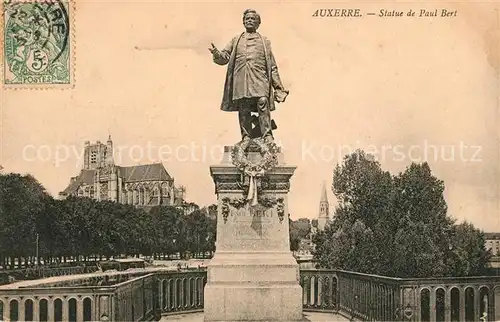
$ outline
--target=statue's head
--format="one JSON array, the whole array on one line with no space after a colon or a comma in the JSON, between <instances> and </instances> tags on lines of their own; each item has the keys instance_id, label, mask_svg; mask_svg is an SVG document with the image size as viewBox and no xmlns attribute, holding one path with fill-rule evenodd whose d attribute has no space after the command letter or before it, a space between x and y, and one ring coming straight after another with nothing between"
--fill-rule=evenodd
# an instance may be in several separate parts
<instances>
[{"instance_id":1,"label":"statue's head","mask_svg":"<svg viewBox=\"0 0 500 322\"><path fill-rule=\"evenodd\" d=\"M243 16L243 24L246 30L249 31L253 31L257 30L260 25L261 21L260 15L253 9L248 9L244 11Z\"/></svg>"}]
</instances>

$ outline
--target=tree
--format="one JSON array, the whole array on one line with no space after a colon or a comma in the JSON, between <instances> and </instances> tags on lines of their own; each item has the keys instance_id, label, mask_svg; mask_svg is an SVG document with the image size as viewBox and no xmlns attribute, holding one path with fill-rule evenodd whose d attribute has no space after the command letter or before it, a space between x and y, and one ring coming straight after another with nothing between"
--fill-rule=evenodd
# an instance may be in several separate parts
<instances>
[{"instance_id":1,"label":"tree","mask_svg":"<svg viewBox=\"0 0 500 322\"><path fill-rule=\"evenodd\" d=\"M293 251L297 251L299 250L300 240L299 232L297 227L293 225L293 220L289 218L289 234L290 250Z\"/></svg>"},{"instance_id":2,"label":"tree","mask_svg":"<svg viewBox=\"0 0 500 322\"><path fill-rule=\"evenodd\" d=\"M394 177L393 183L394 197L393 209L394 215L390 219L391 234L395 235L393 256L390 260L396 263L401 263L402 266L392 265L389 271L390 275L400 275L418 277L447 275L448 268L443 259L449 251L448 247L453 226L453 220L447 216L447 207L444 195L444 183L432 175L430 167L427 163L417 164L413 163L405 169L405 171ZM414 265L407 263L408 249L417 249L413 254L417 264L412 268L405 268ZM393 219L399 218L398 223Z\"/></svg>"},{"instance_id":3,"label":"tree","mask_svg":"<svg viewBox=\"0 0 500 322\"><path fill-rule=\"evenodd\" d=\"M392 178L390 173L382 170L379 163L368 156L362 151L358 151L345 157L342 165L337 165L334 171L332 189L339 202L334 219L325 232L317 237L315 255L317 260L321 263L335 264L337 268L367 272L376 272L385 271L391 265L389 253L391 251L387 244L387 238L391 238L385 229L390 222L392 195ZM369 232L371 243L378 250L369 254L377 257L366 261L359 265L357 261L351 260L352 256L359 256L360 252L344 247L334 246L344 243L348 239L350 245L365 247L364 241L359 234L365 230ZM331 247L338 247L332 254L327 254L322 252L323 247L317 243L321 241L328 242L331 238L332 242ZM335 255L339 258L331 258Z\"/></svg>"},{"instance_id":4,"label":"tree","mask_svg":"<svg viewBox=\"0 0 500 322\"><path fill-rule=\"evenodd\" d=\"M492 255L490 251L486 250L484 233L477 229L472 224L465 222L453 227L451 240L449 246L449 250L447 258L447 265L451 268L448 272L447 276L466 276L483 275L487 274L485 269Z\"/></svg>"},{"instance_id":5,"label":"tree","mask_svg":"<svg viewBox=\"0 0 500 322\"><path fill-rule=\"evenodd\" d=\"M169 206L159 206L152 208L149 214L152 219L155 243L153 247L155 253L165 253L169 256L178 252L183 252L187 249L183 246L185 244L183 232L183 212L175 207Z\"/></svg>"},{"instance_id":6,"label":"tree","mask_svg":"<svg viewBox=\"0 0 500 322\"><path fill-rule=\"evenodd\" d=\"M321 267L353 270L366 273L376 273L376 256L377 250L375 245L373 232L358 219L353 225L344 223L341 227L337 228L332 225L327 225L323 231L319 231L313 238L313 242L317 245L314 254Z\"/></svg>"},{"instance_id":7,"label":"tree","mask_svg":"<svg viewBox=\"0 0 500 322\"><path fill-rule=\"evenodd\" d=\"M22 257L26 265L35 254L36 242L36 218L45 210L45 204L50 197L43 186L31 175L12 174L0 174L0 249L0 261L3 262L6 257L15 258L19 259L18 267L22 265ZM13 266L12 262L7 266Z\"/></svg>"},{"instance_id":8,"label":"tree","mask_svg":"<svg viewBox=\"0 0 500 322\"><path fill-rule=\"evenodd\" d=\"M200 210L196 210L190 214L186 217L187 229L187 246L188 250L192 253L198 254L201 252L205 252L208 248L207 242L208 238L208 219L204 213Z\"/></svg>"},{"instance_id":9,"label":"tree","mask_svg":"<svg viewBox=\"0 0 500 322\"><path fill-rule=\"evenodd\" d=\"M444 196L444 183L432 175L430 167L427 163L417 164L413 163L402 172L395 176L381 169L380 164L360 150L345 157L343 163L334 169L332 189L339 202L332 224L313 238L316 248L314 256L323 267L335 268L398 277L465 276L482 272L490 257L484 247L484 236L470 224L456 225L453 219L448 216L446 202Z\"/></svg>"},{"instance_id":10,"label":"tree","mask_svg":"<svg viewBox=\"0 0 500 322\"><path fill-rule=\"evenodd\" d=\"M311 224L309 218L301 218L295 221L289 219L289 229L290 245L291 251L295 251L299 250L301 240L308 238L311 231Z\"/></svg>"},{"instance_id":11,"label":"tree","mask_svg":"<svg viewBox=\"0 0 500 322\"><path fill-rule=\"evenodd\" d=\"M208 237L207 240L207 251L210 252L210 256L212 256L216 249L216 245L217 227L217 223L216 216L213 217L209 215L207 217L207 223L208 221L207 228Z\"/></svg>"},{"instance_id":12,"label":"tree","mask_svg":"<svg viewBox=\"0 0 500 322\"><path fill-rule=\"evenodd\" d=\"M294 221L292 221L292 225L296 228L298 232L299 238L303 239L305 238L309 238L309 235L311 231L311 224L310 219L306 218L299 218L298 220Z\"/></svg>"}]
</instances>

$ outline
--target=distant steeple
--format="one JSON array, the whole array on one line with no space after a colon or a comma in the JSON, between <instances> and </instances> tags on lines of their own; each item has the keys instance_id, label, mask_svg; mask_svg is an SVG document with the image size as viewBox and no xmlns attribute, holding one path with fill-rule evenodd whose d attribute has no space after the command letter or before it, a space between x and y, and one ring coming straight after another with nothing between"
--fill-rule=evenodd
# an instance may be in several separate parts
<instances>
[{"instance_id":1,"label":"distant steeple","mask_svg":"<svg viewBox=\"0 0 500 322\"><path fill-rule=\"evenodd\" d=\"M328 200L326 186L326 181L323 181L322 188L321 198L320 201L321 203L324 202L328 203Z\"/></svg>"},{"instance_id":2,"label":"distant steeple","mask_svg":"<svg viewBox=\"0 0 500 322\"><path fill-rule=\"evenodd\" d=\"M324 230L324 228L328 221L330 220L329 215L329 204L327 194L326 186L326 182L324 181L323 181L321 194L319 206L318 225L318 229L320 230Z\"/></svg>"}]
</instances>

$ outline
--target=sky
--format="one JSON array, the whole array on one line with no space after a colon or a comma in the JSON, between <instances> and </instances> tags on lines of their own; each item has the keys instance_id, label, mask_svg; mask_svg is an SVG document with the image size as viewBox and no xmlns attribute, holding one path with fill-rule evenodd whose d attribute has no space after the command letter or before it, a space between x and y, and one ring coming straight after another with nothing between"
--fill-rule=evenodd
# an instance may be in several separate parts
<instances>
[{"instance_id":1,"label":"sky","mask_svg":"<svg viewBox=\"0 0 500 322\"><path fill-rule=\"evenodd\" d=\"M255 8L263 20L258 32L270 39L282 81L291 94L272 115L278 125L274 138L283 147L286 163L297 167L291 182L289 210L293 219L318 217L322 183L326 181L331 208L337 204L331 190L332 170L345 154L360 148L375 155L384 169L396 174L413 162L428 161L435 176L444 181L449 214L460 221L466 220L486 231L500 231L499 88L499 15L493 3L409 2L335 2L240 2L79 1L73 13L72 47L75 83L73 88L1 89L1 144L0 163L6 172L32 173L55 197L78 173L82 164L81 157L84 141L106 141L110 133L115 146L115 163L122 165L162 162L178 184L186 186L188 199L203 206L217 201L208 166L220 163L222 146L234 144L240 140L237 114L219 111L226 69L213 63L208 48L212 42L221 49L242 30L242 12L247 8ZM314 11L324 8L359 8L363 17L313 17ZM417 17L421 9L441 14L442 8L457 14L452 17ZM403 11L404 17L378 17L381 9ZM416 12L416 17L405 16L410 9Z\"/></svg>"}]
</instances>

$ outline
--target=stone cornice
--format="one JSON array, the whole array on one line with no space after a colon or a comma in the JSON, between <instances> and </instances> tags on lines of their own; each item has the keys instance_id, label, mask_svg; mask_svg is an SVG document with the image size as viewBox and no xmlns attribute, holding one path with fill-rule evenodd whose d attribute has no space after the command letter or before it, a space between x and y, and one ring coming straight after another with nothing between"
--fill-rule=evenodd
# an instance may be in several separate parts
<instances>
[{"instance_id":1,"label":"stone cornice","mask_svg":"<svg viewBox=\"0 0 500 322\"><path fill-rule=\"evenodd\" d=\"M215 193L235 191L245 192L248 188L249 182L249 177L232 165L218 165L216 166L211 166L210 170L215 186ZM296 168L295 166L278 166L263 176L257 178L259 192L288 192L290 189L290 180Z\"/></svg>"},{"instance_id":2,"label":"stone cornice","mask_svg":"<svg viewBox=\"0 0 500 322\"><path fill-rule=\"evenodd\" d=\"M219 175L241 175L242 172L232 165L215 165L210 167L210 173L212 177ZM295 166L279 166L270 171L269 171L267 175L273 175L280 174L287 175L291 177L294 173L297 167Z\"/></svg>"}]
</instances>

